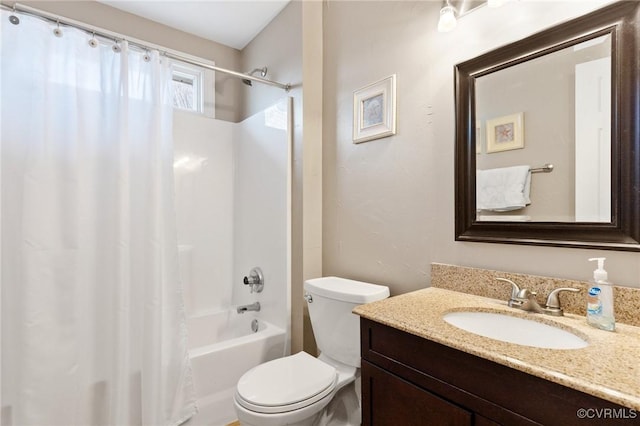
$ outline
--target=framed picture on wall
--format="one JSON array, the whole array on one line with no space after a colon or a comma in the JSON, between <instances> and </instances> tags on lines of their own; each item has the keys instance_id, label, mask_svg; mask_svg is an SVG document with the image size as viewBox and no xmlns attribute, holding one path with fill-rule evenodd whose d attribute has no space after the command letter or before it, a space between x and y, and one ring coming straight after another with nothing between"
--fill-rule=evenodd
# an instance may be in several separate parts
<instances>
[{"instance_id":1,"label":"framed picture on wall","mask_svg":"<svg viewBox=\"0 0 640 426\"><path fill-rule=\"evenodd\" d=\"M523 112L513 114L492 119L486 121L486 153L492 153L524 148L523 124Z\"/></svg>"},{"instance_id":2,"label":"framed picture on wall","mask_svg":"<svg viewBox=\"0 0 640 426\"><path fill-rule=\"evenodd\" d=\"M359 143L390 136L396 134L396 74L374 83L373 83L354 92L353 119L353 143Z\"/></svg>"}]
</instances>

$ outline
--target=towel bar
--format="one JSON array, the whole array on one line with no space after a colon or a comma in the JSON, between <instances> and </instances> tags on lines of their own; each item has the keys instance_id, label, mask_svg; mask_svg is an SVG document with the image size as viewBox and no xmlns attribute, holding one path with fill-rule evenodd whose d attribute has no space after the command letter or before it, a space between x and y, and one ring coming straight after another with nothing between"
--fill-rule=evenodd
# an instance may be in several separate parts
<instances>
[{"instance_id":1,"label":"towel bar","mask_svg":"<svg viewBox=\"0 0 640 426\"><path fill-rule=\"evenodd\" d=\"M543 167L533 168L530 170L532 174L533 173L539 173L543 172L544 173L549 173L553 171L554 167L554 165L549 163L546 163Z\"/></svg>"}]
</instances>

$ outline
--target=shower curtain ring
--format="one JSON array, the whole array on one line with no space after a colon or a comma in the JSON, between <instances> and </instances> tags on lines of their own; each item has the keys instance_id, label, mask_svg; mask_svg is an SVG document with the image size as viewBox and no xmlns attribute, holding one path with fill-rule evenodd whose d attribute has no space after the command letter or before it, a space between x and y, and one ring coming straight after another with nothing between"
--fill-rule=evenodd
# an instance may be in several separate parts
<instances>
[{"instance_id":1,"label":"shower curtain ring","mask_svg":"<svg viewBox=\"0 0 640 426\"><path fill-rule=\"evenodd\" d=\"M14 2L12 10L12 14L8 18L10 22L14 25L18 25L20 23L20 19L15 15L16 11L16 5Z\"/></svg>"},{"instance_id":2,"label":"shower curtain ring","mask_svg":"<svg viewBox=\"0 0 640 426\"><path fill-rule=\"evenodd\" d=\"M57 27L53 30L54 35L57 37L62 37L63 33L61 29L60 28L60 24L59 20L56 20Z\"/></svg>"},{"instance_id":3,"label":"shower curtain ring","mask_svg":"<svg viewBox=\"0 0 640 426\"><path fill-rule=\"evenodd\" d=\"M117 53L121 52L121 48L117 40L115 40L115 44L112 46L112 50L116 53Z\"/></svg>"},{"instance_id":4,"label":"shower curtain ring","mask_svg":"<svg viewBox=\"0 0 640 426\"><path fill-rule=\"evenodd\" d=\"M143 60L146 62L150 62L151 58L150 52L147 50L145 50L145 52L143 56Z\"/></svg>"},{"instance_id":5,"label":"shower curtain ring","mask_svg":"<svg viewBox=\"0 0 640 426\"><path fill-rule=\"evenodd\" d=\"M89 45L94 48L98 46L98 42L95 38L95 32L92 32L92 36L91 38L88 42Z\"/></svg>"}]
</instances>

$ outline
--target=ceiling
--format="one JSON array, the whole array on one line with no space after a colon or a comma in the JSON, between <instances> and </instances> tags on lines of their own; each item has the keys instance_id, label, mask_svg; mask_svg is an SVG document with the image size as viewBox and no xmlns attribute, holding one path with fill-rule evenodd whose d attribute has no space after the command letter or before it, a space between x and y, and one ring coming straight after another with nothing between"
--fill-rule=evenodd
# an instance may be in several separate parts
<instances>
[{"instance_id":1,"label":"ceiling","mask_svg":"<svg viewBox=\"0 0 640 426\"><path fill-rule=\"evenodd\" d=\"M290 0L202 0L198 1L186 0L138 0L134 1L120 0L98 0L102 3L183 31L241 50L288 4Z\"/></svg>"}]
</instances>

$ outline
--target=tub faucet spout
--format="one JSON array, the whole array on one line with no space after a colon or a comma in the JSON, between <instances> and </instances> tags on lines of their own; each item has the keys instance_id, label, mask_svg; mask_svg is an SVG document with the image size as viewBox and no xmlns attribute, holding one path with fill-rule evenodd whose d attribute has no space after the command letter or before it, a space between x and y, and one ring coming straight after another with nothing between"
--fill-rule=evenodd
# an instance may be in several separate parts
<instances>
[{"instance_id":1,"label":"tub faucet spout","mask_svg":"<svg viewBox=\"0 0 640 426\"><path fill-rule=\"evenodd\" d=\"M248 311L260 311L260 304L259 302L255 302L255 303L247 305L238 306L237 309L237 313L242 314Z\"/></svg>"}]
</instances>

